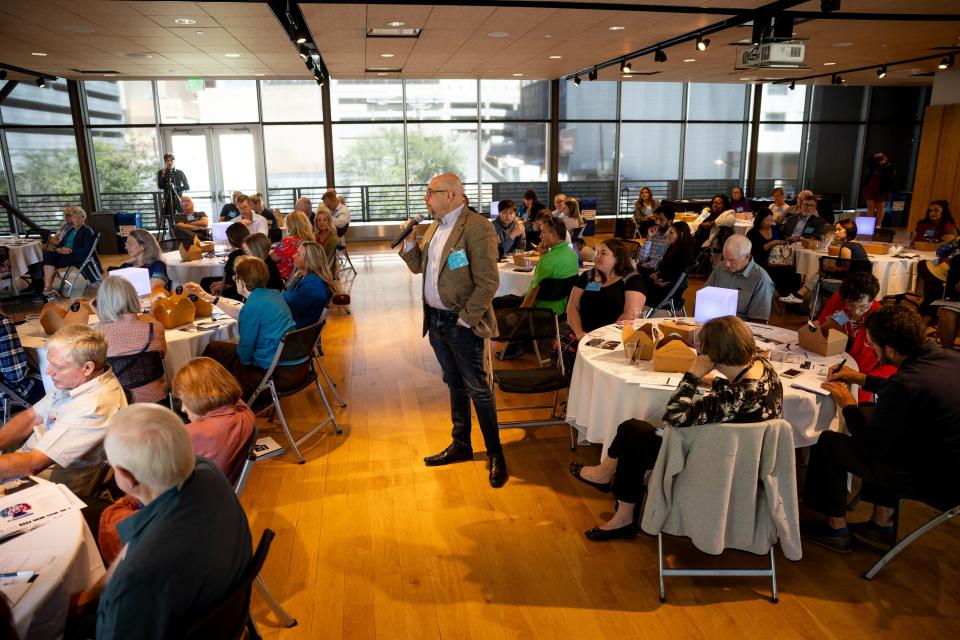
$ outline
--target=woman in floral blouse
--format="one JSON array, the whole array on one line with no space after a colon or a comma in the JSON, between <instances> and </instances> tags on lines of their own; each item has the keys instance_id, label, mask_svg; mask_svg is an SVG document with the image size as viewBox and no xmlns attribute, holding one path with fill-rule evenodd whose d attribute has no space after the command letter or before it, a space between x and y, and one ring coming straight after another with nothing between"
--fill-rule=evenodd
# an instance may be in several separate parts
<instances>
[{"instance_id":1,"label":"woman in floral blouse","mask_svg":"<svg viewBox=\"0 0 960 640\"><path fill-rule=\"evenodd\" d=\"M733 422L744 423L760 422L782 417L783 390L778 375L767 360L756 357L756 344L750 330L742 320L733 316L725 316L706 323L700 333L701 354L697 356L668 403L663 419L663 428L678 428L711 423ZM596 541L637 537L638 504L642 501L645 473L654 467L662 440L654 425L641 420L629 420L619 425L616 437L608 449L608 459L594 467L572 462L570 470L577 479L604 492L612 491L618 502L617 511L609 521L585 533L588 539ZM724 376L713 378L710 391L697 397L699 385L706 383L705 376L715 370Z\"/></svg>"},{"instance_id":2,"label":"woman in floral blouse","mask_svg":"<svg viewBox=\"0 0 960 640\"><path fill-rule=\"evenodd\" d=\"M315 242L315 236L307 217L303 212L295 211L285 218L285 224L287 231L287 236L274 246L274 248L270 253L270 258L275 262L284 281L289 278L294 268L293 260L302 242Z\"/></svg>"}]
</instances>

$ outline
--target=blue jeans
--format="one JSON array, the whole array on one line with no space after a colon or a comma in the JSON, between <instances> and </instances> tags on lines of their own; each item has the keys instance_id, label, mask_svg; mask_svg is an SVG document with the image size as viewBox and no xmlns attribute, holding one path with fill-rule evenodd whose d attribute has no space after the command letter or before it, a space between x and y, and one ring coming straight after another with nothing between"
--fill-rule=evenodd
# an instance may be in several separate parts
<instances>
[{"instance_id":1,"label":"blue jeans","mask_svg":"<svg viewBox=\"0 0 960 640\"><path fill-rule=\"evenodd\" d=\"M483 365L484 340L474 334L472 330L457 324L456 315L448 312L440 312L427 308L429 319L428 337L441 367L444 382L448 385L450 396L453 443L460 446L471 447L471 416L470 405L471 399L476 412L488 455L502 455L494 394L488 385Z\"/></svg>"}]
</instances>

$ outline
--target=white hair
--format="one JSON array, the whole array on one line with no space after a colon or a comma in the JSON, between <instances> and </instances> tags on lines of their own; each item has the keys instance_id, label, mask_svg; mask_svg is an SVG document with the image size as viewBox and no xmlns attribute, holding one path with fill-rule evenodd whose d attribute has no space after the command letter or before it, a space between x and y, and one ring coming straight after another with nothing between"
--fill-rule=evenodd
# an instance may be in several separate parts
<instances>
[{"instance_id":1,"label":"white hair","mask_svg":"<svg viewBox=\"0 0 960 640\"><path fill-rule=\"evenodd\" d=\"M87 325L67 325L58 330L47 342L47 351L56 349L67 360L76 366L81 367L88 361L93 362L97 371L105 368L108 348L107 341L104 335L100 332Z\"/></svg>"},{"instance_id":2,"label":"white hair","mask_svg":"<svg viewBox=\"0 0 960 640\"><path fill-rule=\"evenodd\" d=\"M110 465L122 467L133 475L139 483L148 487L159 494L184 482L194 470L195 456L191 440L182 420L169 409L155 404L134 404L121 409L108 421L104 447Z\"/></svg>"},{"instance_id":3,"label":"white hair","mask_svg":"<svg viewBox=\"0 0 960 640\"><path fill-rule=\"evenodd\" d=\"M724 245L724 250L728 249L736 253L737 256L741 258L745 257L751 253L752 246L751 241L744 236L737 234L732 234L726 241Z\"/></svg>"},{"instance_id":4,"label":"white hair","mask_svg":"<svg viewBox=\"0 0 960 640\"><path fill-rule=\"evenodd\" d=\"M141 304L135 288L130 282L123 278L116 276L108 276L101 284L97 293L97 314L101 322L106 323L117 321L125 314L137 314L140 310Z\"/></svg>"}]
</instances>

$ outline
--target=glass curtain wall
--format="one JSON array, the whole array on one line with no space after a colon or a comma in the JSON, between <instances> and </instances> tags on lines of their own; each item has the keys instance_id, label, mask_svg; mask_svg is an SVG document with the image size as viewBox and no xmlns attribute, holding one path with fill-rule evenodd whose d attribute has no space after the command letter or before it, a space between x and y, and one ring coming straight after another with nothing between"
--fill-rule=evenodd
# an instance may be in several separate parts
<instances>
[{"instance_id":1,"label":"glass curtain wall","mask_svg":"<svg viewBox=\"0 0 960 640\"><path fill-rule=\"evenodd\" d=\"M783 187L788 199L792 199L799 187L801 159L804 137L804 120L808 86L801 85L792 90L786 85L764 84L761 91L761 107L760 120L755 133L757 137L757 158L754 197L770 197L773 187Z\"/></svg>"}]
</instances>

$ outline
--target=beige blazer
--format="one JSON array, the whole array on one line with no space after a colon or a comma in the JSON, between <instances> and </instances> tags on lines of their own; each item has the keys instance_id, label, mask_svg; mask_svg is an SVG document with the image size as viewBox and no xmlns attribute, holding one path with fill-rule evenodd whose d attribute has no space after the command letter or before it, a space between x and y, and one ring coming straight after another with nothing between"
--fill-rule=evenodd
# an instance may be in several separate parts
<instances>
[{"instance_id":1,"label":"beige blazer","mask_svg":"<svg viewBox=\"0 0 960 640\"><path fill-rule=\"evenodd\" d=\"M464 207L452 229L441 255L442 264L438 277L438 289L441 300L448 309L459 314L460 319L472 328L473 332L479 337L488 338L496 333L496 321L492 303L499 285L498 257L496 231L488 220ZM413 273L425 273L428 255L428 246L439 224L434 220L420 242L401 256ZM454 250L465 249L469 264L459 269L448 269L447 258ZM427 333L429 324L425 313L423 324L423 335Z\"/></svg>"}]
</instances>

